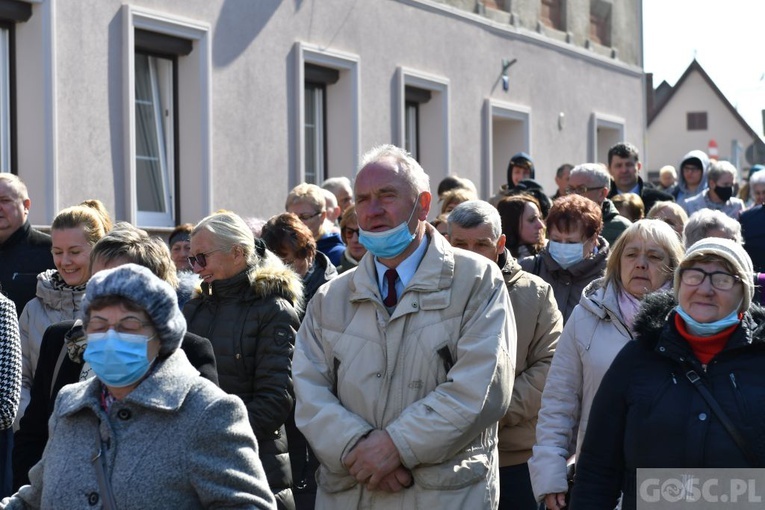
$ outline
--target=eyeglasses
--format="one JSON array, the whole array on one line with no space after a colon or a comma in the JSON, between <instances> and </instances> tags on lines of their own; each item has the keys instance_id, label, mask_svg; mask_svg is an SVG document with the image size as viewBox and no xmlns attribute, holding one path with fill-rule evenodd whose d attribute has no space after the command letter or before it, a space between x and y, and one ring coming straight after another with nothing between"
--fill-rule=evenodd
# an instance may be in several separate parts
<instances>
[{"instance_id":1,"label":"eyeglasses","mask_svg":"<svg viewBox=\"0 0 765 510\"><path fill-rule=\"evenodd\" d=\"M143 321L135 317L127 317L120 320L114 324L109 323L105 318L99 317L91 317L86 327L86 333L103 333L111 329L121 333L134 334L141 332L145 328L151 326L151 323Z\"/></svg>"},{"instance_id":2,"label":"eyeglasses","mask_svg":"<svg viewBox=\"0 0 765 510\"><path fill-rule=\"evenodd\" d=\"M590 191L599 190L604 188L604 186L600 186L588 187L583 185L578 187L570 187L570 186L566 188L566 194L568 195L575 194L582 195Z\"/></svg>"},{"instance_id":3,"label":"eyeglasses","mask_svg":"<svg viewBox=\"0 0 765 510\"><path fill-rule=\"evenodd\" d=\"M304 222L309 220L321 214L323 211L320 210L313 214L307 214L297 215L300 220Z\"/></svg>"},{"instance_id":4,"label":"eyeglasses","mask_svg":"<svg viewBox=\"0 0 765 510\"><path fill-rule=\"evenodd\" d=\"M350 239L354 235L358 236L360 232L359 229L353 229L348 227L344 227L341 232L343 236L344 237Z\"/></svg>"},{"instance_id":5,"label":"eyeglasses","mask_svg":"<svg viewBox=\"0 0 765 510\"><path fill-rule=\"evenodd\" d=\"M206 257L210 254L216 252L223 251L220 249L214 249L216 250L211 250L205 253L199 253L193 256L187 257L189 263L192 268L196 262L201 268L205 268L207 264Z\"/></svg>"},{"instance_id":6,"label":"eyeglasses","mask_svg":"<svg viewBox=\"0 0 765 510\"><path fill-rule=\"evenodd\" d=\"M687 285L696 286L702 284L706 277L710 277L711 284L715 289L724 291L731 290L737 282L741 281L740 277L723 272L717 271L710 273L697 268L681 269L681 282Z\"/></svg>"}]
</instances>

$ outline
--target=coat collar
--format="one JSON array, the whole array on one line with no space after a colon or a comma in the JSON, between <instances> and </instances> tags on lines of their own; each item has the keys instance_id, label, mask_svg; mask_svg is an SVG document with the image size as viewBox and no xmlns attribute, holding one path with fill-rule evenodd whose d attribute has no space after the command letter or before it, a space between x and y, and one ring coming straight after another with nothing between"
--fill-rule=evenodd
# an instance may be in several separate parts
<instances>
[{"instance_id":1,"label":"coat collar","mask_svg":"<svg viewBox=\"0 0 765 510\"><path fill-rule=\"evenodd\" d=\"M425 254L411 281L404 292L414 291L421 293L432 293L450 288L454 275L455 262L453 249L446 240L434 227L426 223L426 232L423 241L429 243ZM351 302L371 299L377 301L382 302L378 285L374 257L369 251L362 259L353 274L349 286Z\"/></svg>"},{"instance_id":2,"label":"coat collar","mask_svg":"<svg viewBox=\"0 0 765 510\"><path fill-rule=\"evenodd\" d=\"M182 349L178 349L165 360L160 361L149 376L145 379L129 394L121 402L125 404L171 412L178 410L195 383L199 381L199 374L190 363ZM65 416L74 414L83 409L91 409L97 414L101 414L100 399L102 384L99 379L94 378L87 381L70 385L61 391L62 396L59 405L61 415Z\"/></svg>"},{"instance_id":3,"label":"coat collar","mask_svg":"<svg viewBox=\"0 0 765 510\"><path fill-rule=\"evenodd\" d=\"M18 244L22 243L29 235L31 231L31 225L27 219L21 227L20 227L7 238L5 242L0 244L0 247L5 248L9 248Z\"/></svg>"},{"instance_id":4,"label":"coat collar","mask_svg":"<svg viewBox=\"0 0 765 510\"><path fill-rule=\"evenodd\" d=\"M506 285L510 286L516 282L520 278L521 266L513 256L506 247L504 251L498 258L498 264L502 272L504 281Z\"/></svg>"},{"instance_id":5,"label":"coat collar","mask_svg":"<svg viewBox=\"0 0 765 510\"><path fill-rule=\"evenodd\" d=\"M279 296L290 302L295 309L302 310L303 302L303 284L301 278L281 261L278 257L269 251L265 251L256 265L228 279L215 281L210 285L205 282L201 284L201 296L211 295L215 297L233 296L239 299L257 299L275 295Z\"/></svg>"},{"instance_id":6,"label":"coat collar","mask_svg":"<svg viewBox=\"0 0 765 510\"><path fill-rule=\"evenodd\" d=\"M692 352L689 345L679 334L674 325L675 307L677 303L671 291L651 293L644 298L640 311L635 320L634 328L639 337L638 341L646 347L677 360L688 357ZM754 304L745 313L740 325L734 332L723 351L724 352L755 345L765 348L765 310Z\"/></svg>"}]
</instances>

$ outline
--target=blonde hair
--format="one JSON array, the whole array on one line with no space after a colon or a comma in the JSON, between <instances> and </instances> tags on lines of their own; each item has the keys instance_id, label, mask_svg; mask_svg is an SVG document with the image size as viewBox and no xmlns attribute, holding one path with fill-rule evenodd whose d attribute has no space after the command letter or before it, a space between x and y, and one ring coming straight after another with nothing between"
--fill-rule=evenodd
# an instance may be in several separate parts
<instances>
[{"instance_id":1,"label":"blonde hair","mask_svg":"<svg viewBox=\"0 0 765 510\"><path fill-rule=\"evenodd\" d=\"M242 218L233 212L223 212L208 216L200 221L193 229L191 234L192 239L199 231L205 230L214 234L216 247L222 250L230 252L233 248L238 247L242 250L248 266L254 266L258 264L261 258L256 254L254 236L252 231Z\"/></svg>"},{"instance_id":2,"label":"blonde hair","mask_svg":"<svg viewBox=\"0 0 765 510\"><path fill-rule=\"evenodd\" d=\"M633 239L638 238L654 241L660 245L669 259L668 266L664 269L670 279L684 254L683 247L674 230L665 221L654 219L643 219L634 223L622 233L613 246L607 260L605 279L605 284L616 284L619 289L623 288L621 277L621 257L627 246Z\"/></svg>"},{"instance_id":3,"label":"blonde hair","mask_svg":"<svg viewBox=\"0 0 765 510\"><path fill-rule=\"evenodd\" d=\"M95 199L84 202L80 205L69 207L60 211L54 219L51 226L51 230L60 230L76 228L82 228L86 239L91 246L95 245L111 228L111 221L105 208L101 202ZM105 222L107 223L109 228L106 227Z\"/></svg>"},{"instance_id":4,"label":"blonde hair","mask_svg":"<svg viewBox=\"0 0 765 510\"><path fill-rule=\"evenodd\" d=\"M323 189L314 184L302 183L293 188L288 194L285 205L285 209L289 209L289 206L297 202L306 202L313 206L317 212L322 212L326 210L326 198Z\"/></svg>"}]
</instances>

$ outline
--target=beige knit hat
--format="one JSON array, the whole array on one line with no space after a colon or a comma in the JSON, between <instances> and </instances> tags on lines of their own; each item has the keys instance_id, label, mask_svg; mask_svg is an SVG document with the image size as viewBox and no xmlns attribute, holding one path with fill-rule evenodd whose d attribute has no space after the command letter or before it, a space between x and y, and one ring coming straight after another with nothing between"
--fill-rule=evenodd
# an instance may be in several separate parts
<instances>
[{"instance_id":1,"label":"beige knit hat","mask_svg":"<svg viewBox=\"0 0 765 510\"><path fill-rule=\"evenodd\" d=\"M695 260L707 255L714 255L729 262L734 269L736 275L741 279L744 289L744 296L740 312L748 310L751 304L753 293L753 264L750 257L741 244L728 239L713 237L709 237L698 241L688 248L683 259L677 267L674 276L674 295L678 300L681 268L687 268Z\"/></svg>"}]
</instances>

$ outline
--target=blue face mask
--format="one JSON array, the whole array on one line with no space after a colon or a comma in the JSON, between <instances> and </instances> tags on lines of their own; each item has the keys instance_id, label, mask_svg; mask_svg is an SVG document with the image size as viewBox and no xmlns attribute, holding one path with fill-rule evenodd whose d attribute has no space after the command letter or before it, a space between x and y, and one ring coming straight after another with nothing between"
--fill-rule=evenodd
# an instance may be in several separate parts
<instances>
[{"instance_id":1,"label":"blue face mask","mask_svg":"<svg viewBox=\"0 0 765 510\"><path fill-rule=\"evenodd\" d=\"M116 332L113 328L104 333L95 333L86 335L88 343L83 358L92 368L97 377L106 385L118 388L128 386L138 381L148 372L150 365L147 355L147 345L150 338L144 335L129 334Z\"/></svg>"},{"instance_id":2,"label":"blue face mask","mask_svg":"<svg viewBox=\"0 0 765 510\"><path fill-rule=\"evenodd\" d=\"M712 336L731 326L740 322L738 309L735 310L726 317L710 323L700 323L694 319L678 304L676 311L684 321L689 332L695 336Z\"/></svg>"},{"instance_id":3,"label":"blue face mask","mask_svg":"<svg viewBox=\"0 0 765 510\"><path fill-rule=\"evenodd\" d=\"M562 243L550 240L547 247L548 251L553 259L564 269L566 269L584 259L584 243Z\"/></svg>"},{"instance_id":4,"label":"blue face mask","mask_svg":"<svg viewBox=\"0 0 765 510\"><path fill-rule=\"evenodd\" d=\"M380 259L388 259L393 258L401 254L411 243L415 237L416 233L410 233L408 225L417 207L417 200L408 219L396 227L392 229L380 232L368 232L364 230L359 225L359 241L367 250Z\"/></svg>"}]
</instances>

